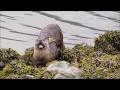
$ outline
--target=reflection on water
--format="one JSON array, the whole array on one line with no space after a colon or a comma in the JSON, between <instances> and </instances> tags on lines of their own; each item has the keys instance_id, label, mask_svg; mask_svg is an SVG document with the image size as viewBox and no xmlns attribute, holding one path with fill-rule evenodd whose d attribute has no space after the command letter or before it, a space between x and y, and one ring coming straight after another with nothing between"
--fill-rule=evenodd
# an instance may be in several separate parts
<instances>
[{"instance_id":1,"label":"reflection on water","mask_svg":"<svg viewBox=\"0 0 120 90\"><path fill-rule=\"evenodd\" d=\"M3 48L12 48L16 50L21 54L25 54L23 53L26 48L33 47L34 45L35 39L36 41L37 36L40 32L46 25L54 23L54 24L58 24L62 30L64 38L64 42L66 47L73 47L73 45L80 43L85 43L90 45L94 45L94 37L96 37L100 34L102 34L110 30L120 30L120 11L76 11L78 12L74 11L1 11L0 14L0 44L1 42L0 47Z\"/></svg>"}]
</instances>

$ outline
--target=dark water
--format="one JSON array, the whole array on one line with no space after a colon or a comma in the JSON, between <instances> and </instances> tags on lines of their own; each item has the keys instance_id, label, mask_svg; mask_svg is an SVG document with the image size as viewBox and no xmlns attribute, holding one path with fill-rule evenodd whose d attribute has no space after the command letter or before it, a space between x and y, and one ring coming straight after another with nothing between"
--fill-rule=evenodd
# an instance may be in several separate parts
<instances>
[{"instance_id":1,"label":"dark water","mask_svg":"<svg viewBox=\"0 0 120 90\"><path fill-rule=\"evenodd\" d=\"M72 47L76 44L81 43L85 43L90 45L94 45L94 38L101 34L105 33L106 31L115 30L120 30L120 11L76 11L78 12L74 11L1 11L0 14L0 48L12 48L18 51L20 54L24 54L24 50L27 48L35 46L34 45L34 43L37 37L37 36L40 32L46 25L54 23L54 24L58 24L62 30L64 38L64 42L66 47Z\"/></svg>"}]
</instances>

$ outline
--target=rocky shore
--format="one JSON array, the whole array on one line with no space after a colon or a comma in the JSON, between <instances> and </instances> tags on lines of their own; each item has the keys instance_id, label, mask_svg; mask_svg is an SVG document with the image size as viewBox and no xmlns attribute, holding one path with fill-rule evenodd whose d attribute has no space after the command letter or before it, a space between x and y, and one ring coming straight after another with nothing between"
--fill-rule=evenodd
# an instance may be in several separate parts
<instances>
[{"instance_id":1,"label":"rocky shore","mask_svg":"<svg viewBox=\"0 0 120 90\"><path fill-rule=\"evenodd\" d=\"M120 31L114 30L110 31L109 31L100 36L95 38L94 43L95 43L94 46L90 46L85 44L78 44L73 47L74 48L68 48L61 52L59 54L58 60L52 61L47 63L46 66L42 66L42 65L38 67L36 66L32 66L31 57L32 59L34 48L32 47L25 50L25 54L21 56L18 52L10 48L4 49L6 48L1 48L0 51L0 79L120 79Z\"/></svg>"}]
</instances>

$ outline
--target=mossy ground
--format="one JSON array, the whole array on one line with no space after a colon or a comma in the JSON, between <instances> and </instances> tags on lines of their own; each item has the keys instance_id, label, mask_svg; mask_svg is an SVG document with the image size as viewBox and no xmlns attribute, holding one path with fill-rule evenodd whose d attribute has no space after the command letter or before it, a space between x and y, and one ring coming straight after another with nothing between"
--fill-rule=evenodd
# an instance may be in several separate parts
<instances>
[{"instance_id":1,"label":"mossy ground","mask_svg":"<svg viewBox=\"0 0 120 90\"><path fill-rule=\"evenodd\" d=\"M67 49L59 53L58 61L59 60L63 60L67 61L71 63L71 65L75 65L77 67L82 69L86 79L120 79L120 32L118 31L109 31L95 39L95 44L94 46L90 46L85 44L78 44L73 47L74 48L68 49ZM38 67L34 66L33 68L31 60L32 59L33 53L34 48L32 47L27 49L26 48L25 55L21 56L15 51L11 49L1 49L0 52L1 58L0 56L0 61L5 63L5 67L1 70L0 71L0 79L41 79L48 79L55 75L53 74L55 73L44 73L44 71L48 65L52 63L53 62L48 62L48 64L44 67L42 66Z\"/></svg>"}]
</instances>

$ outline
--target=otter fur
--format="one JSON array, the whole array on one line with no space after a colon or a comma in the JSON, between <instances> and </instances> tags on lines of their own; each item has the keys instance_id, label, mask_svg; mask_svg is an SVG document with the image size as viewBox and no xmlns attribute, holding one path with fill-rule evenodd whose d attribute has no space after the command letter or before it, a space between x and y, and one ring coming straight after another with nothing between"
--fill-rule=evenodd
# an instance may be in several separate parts
<instances>
[{"instance_id":1,"label":"otter fur","mask_svg":"<svg viewBox=\"0 0 120 90\"><path fill-rule=\"evenodd\" d=\"M35 43L34 52L32 61L33 65L37 65L35 66L41 65L45 65L47 62L57 59L58 55L58 54L60 51L65 49L65 47L63 41L63 36L62 32L60 28L57 24L50 24L45 27L43 29L38 36L38 37Z\"/></svg>"}]
</instances>

